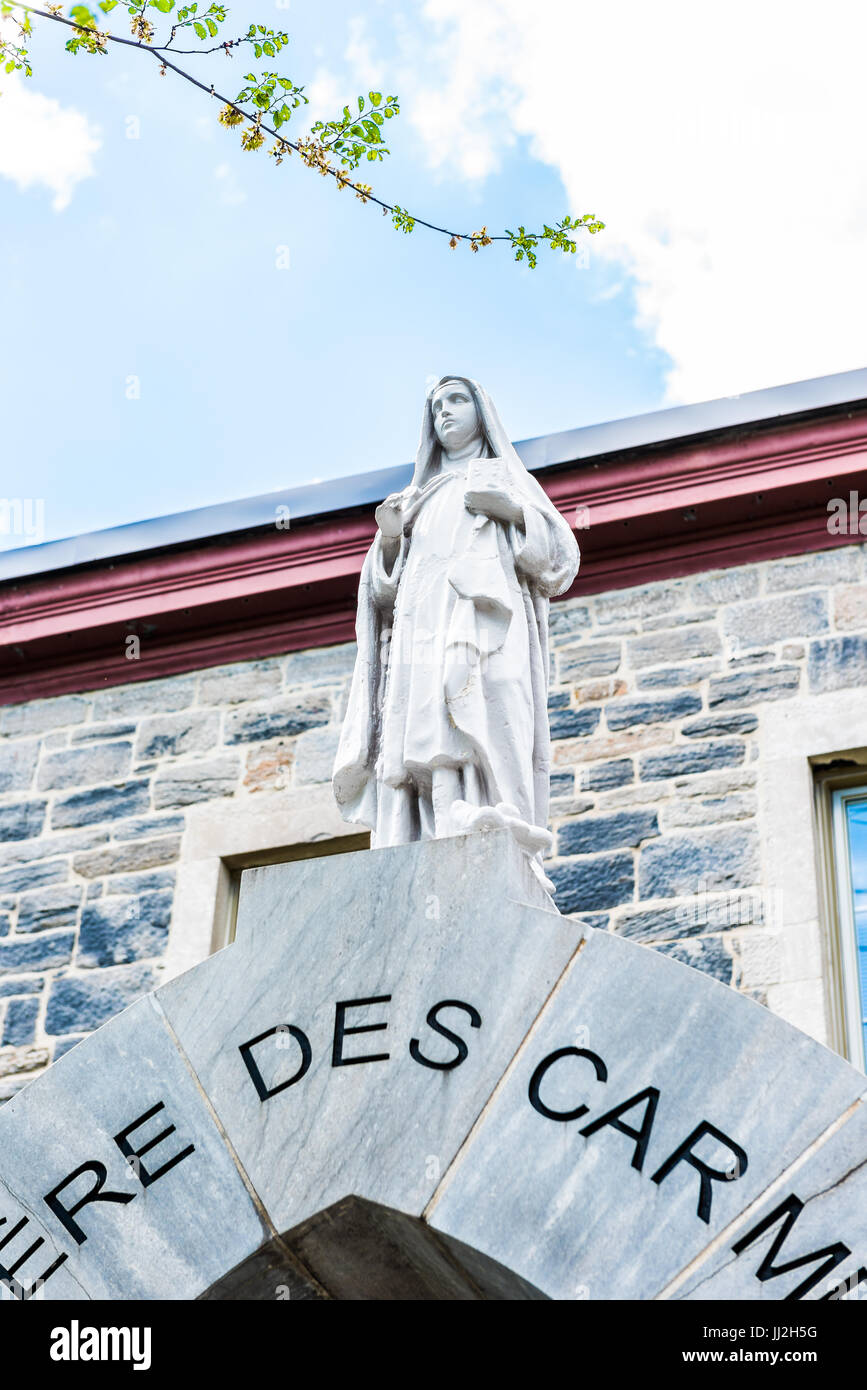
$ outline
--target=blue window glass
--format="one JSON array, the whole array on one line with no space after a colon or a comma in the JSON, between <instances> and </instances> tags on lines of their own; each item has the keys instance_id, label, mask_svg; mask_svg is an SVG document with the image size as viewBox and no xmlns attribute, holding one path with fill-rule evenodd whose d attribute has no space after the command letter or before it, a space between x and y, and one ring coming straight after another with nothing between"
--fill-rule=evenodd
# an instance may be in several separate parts
<instances>
[{"instance_id":1,"label":"blue window glass","mask_svg":"<svg viewBox=\"0 0 867 1390\"><path fill-rule=\"evenodd\" d=\"M847 831L849 874L856 953L858 982L858 997L860 1004L860 1027L865 1056L867 1056L867 799L847 800L845 807Z\"/></svg>"}]
</instances>

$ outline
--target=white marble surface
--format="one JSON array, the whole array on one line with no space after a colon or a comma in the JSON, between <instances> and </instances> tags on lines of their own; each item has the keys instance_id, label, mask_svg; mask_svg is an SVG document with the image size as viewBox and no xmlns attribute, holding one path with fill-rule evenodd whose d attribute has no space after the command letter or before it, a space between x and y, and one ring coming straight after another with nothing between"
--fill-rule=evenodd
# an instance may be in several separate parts
<instances>
[{"instance_id":1,"label":"white marble surface","mask_svg":"<svg viewBox=\"0 0 867 1390\"><path fill-rule=\"evenodd\" d=\"M774 1280L757 1278L774 1232L736 1253L737 1241L788 1196L804 1204L781 1260L843 1240L852 1253L809 1297L867 1264L867 1084L863 1074L768 1011L708 977L630 941L585 929L556 913L507 829L251 870L243 878L237 941L113 1019L0 1109L0 1263L13 1264L38 1234L46 1242L18 1274L28 1285L60 1252L69 1255L38 1296L52 1299L194 1298L269 1242L350 1195L428 1221L434 1230L479 1252L556 1299L784 1297L797 1285L797 1271ZM44 1197L82 1163L104 1162L108 1189L135 1193L131 1203L91 1202L76 1216L88 1239L78 1246ZM166 1110L131 1136L140 1145L171 1123L177 1129L143 1160L151 1168L193 1143L195 1151L147 1188L125 1163L115 1140L120 1131L161 1101ZM700 1172L671 1158L703 1121L747 1153L747 1170L731 1164L733 1151L706 1132L695 1153L729 1175L711 1182L708 1221L699 1215ZM386 1022L387 1028L345 1034L336 1060L387 1052L388 1059L334 1066L337 1005L373 997L381 1002L345 1012L347 1028ZM275 1032L253 1048L261 1092L290 1078L309 1050L309 1065L296 1083L261 1099L240 1048L280 1025L305 1033ZM619 1119L646 1137L642 1165L635 1166L638 1139L609 1123L583 1135L580 1130L644 1090L645 1098ZM462 1040L460 1065L441 1070L419 1062L455 1060L459 1047L425 1022L429 1009L445 1002L436 1018ZM545 1057L572 1048L549 1067L530 1103L530 1081ZM563 1121L549 1114L582 1106L587 1113ZM84 1192L80 1182L66 1192L67 1206ZM649 1095L660 1093L651 1126Z\"/></svg>"},{"instance_id":2,"label":"white marble surface","mask_svg":"<svg viewBox=\"0 0 867 1390\"><path fill-rule=\"evenodd\" d=\"M331 858L257 869L244 876L236 943L195 972L161 989L159 1000L256 1189L281 1232L349 1193L419 1215L583 936L581 927L553 911L507 831ZM260 1102L238 1048L277 1025L302 1029L312 1052L309 1070L294 1085ZM469 1054L459 1066L445 1072L420 1065L409 1053L413 1037L432 1061L454 1058L457 1049L425 1025L429 1008L444 1000L460 1000L477 1011L482 1025L474 1029L469 1013L456 1009L442 1011L441 1022L465 1039ZM390 996L390 1001L347 1012L348 1026L387 1022L386 1030L346 1037L345 1056L389 1053L388 1061L332 1066L337 1002ZM253 1053L269 1084L288 1079L302 1063L301 1047L292 1034L266 1038Z\"/></svg>"},{"instance_id":3,"label":"white marble surface","mask_svg":"<svg viewBox=\"0 0 867 1390\"><path fill-rule=\"evenodd\" d=\"M62 1252L69 1257L45 1283L39 1295L48 1299L190 1299L262 1243L267 1231L192 1075L176 1048L151 995L139 1001L70 1052L0 1109L0 1220L0 1242L25 1215L29 1224L0 1251L0 1261L8 1270L40 1236L46 1244L22 1265L15 1277L27 1289ZM85 1239L80 1245L43 1199L81 1165L94 1161L104 1166L104 1190L132 1197L128 1202L93 1200L74 1216ZM128 1143L136 1151L173 1125L177 1129L141 1159L145 1174L153 1174L192 1144L194 1152L145 1186L116 1143L115 1136L161 1102L164 1108L128 1136ZM97 1174L82 1174L58 1196L69 1209L95 1185Z\"/></svg>"},{"instance_id":4,"label":"white marble surface","mask_svg":"<svg viewBox=\"0 0 867 1390\"><path fill-rule=\"evenodd\" d=\"M865 1077L818 1044L730 988L647 949L600 931L594 933L534 1028L523 1052L427 1212L430 1222L512 1268L519 1261L521 1274L553 1298L574 1298L579 1287L592 1299L652 1299L865 1090ZM698 1217L700 1174L684 1161L656 1184L652 1177L702 1121L708 1121L747 1153L747 1170L731 1180L712 1182L708 1223ZM641 1169L632 1166L637 1140L608 1125L584 1137L580 1129L650 1086L660 1092ZM586 1103L589 1113L564 1123L539 1114L528 1101L529 1082L538 1064L553 1051L577 1042L603 1059L608 1080L598 1081L591 1061L570 1056L553 1065L539 1090L549 1108L564 1111ZM697 1146L698 1156L723 1171L738 1155L707 1134ZM650 1104L649 1099L622 1116L622 1122L640 1131ZM737 1297L755 1296L744 1266L740 1267Z\"/></svg>"},{"instance_id":5,"label":"white marble surface","mask_svg":"<svg viewBox=\"0 0 867 1390\"><path fill-rule=\"evenodd\" d=\"M811 1299L834 1296L862 1302L867 1298L867 1277L859 1283L859 1276L867 1267L867 1097L863 1098L839 1127L832 1126L815 1150L801 1163L794 1165L785 1182L740 1216L726 1232L725 1240L672 1288L667 1296L692 1300L724 1300L741 1297L746 1267L751 1296L763 1301L778 1301L792 1295L806 1282L821 1276L805 1294ZM851 1251L822 1274L823 1258L759 1280L756 1276L766 1260L775 1270L810 1253L826 1250L839 1242ZM772 1247L781 1230L780 1218L750 1239L784 1201L794 1197L801 1205L782 1245L772 1257Z\"/></svg>"}]
</instances>

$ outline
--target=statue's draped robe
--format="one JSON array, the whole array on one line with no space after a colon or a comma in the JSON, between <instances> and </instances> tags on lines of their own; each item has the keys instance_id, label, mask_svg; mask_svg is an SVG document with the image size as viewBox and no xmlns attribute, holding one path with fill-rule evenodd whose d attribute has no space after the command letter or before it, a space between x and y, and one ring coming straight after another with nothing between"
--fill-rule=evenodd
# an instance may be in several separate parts
<instances>
[{"instance_id":1,"label":"statue's draped robe","mask_svg":"<svg viewBox=\"0 0 867 1390\"><path fill-rule=\"evenodd\" d=\"M524 512L521 526L470 513L465 504L468 463L452 464L440 457L428 399L414 482L421 489L405 516L404 535L390 546L379 533L364 562L358 595L358 655L334 772L334 791L345 818L371 826L375 845L397 844L450 832L435 822L431 794L435 768L455 769L459 797L476 807L512 803L528 824L544 827L547 823L550 754L547 709L548 668L547 599L567 589L578 568L578 549L570 528L515 454L485 393L470 381L493 469Z\"/></svg>"}]
</instances>

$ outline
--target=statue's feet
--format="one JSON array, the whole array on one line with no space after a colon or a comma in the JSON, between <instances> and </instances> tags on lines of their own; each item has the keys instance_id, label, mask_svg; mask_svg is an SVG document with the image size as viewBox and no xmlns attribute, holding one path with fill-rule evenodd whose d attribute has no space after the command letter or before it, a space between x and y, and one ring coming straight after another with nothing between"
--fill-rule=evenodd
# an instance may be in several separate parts
<instances>
[{"instance_id":1,"label":"statue's feet","mask_svg":"<svg viewBox=\"0 0 867 1390\"><path fill-rule=\"evenodd\" d=\"M517 807L510 803L501 802L496 806L476 807L461 799L453 803L451 810L451 824L456 834L507 828L511 831L517 843L530 854L534 855L551 847L554 838L547 829L529 823L521 817Z\"/></svg>"},{"instance_id":2,"label":"statue's feet","mask_svg":"<svg viewBox=\"0 0 867 1390\"><path fill-rule=\"evenodd\" d=\"M451 820L456 832L460 834L476 831L483 831L506 828L507 821L498 808L490 807L475 807L465 801L460 800L453 803L451 810Z\"/></svg>"},{"instance_id":3,"label":"statue's feet","mask_svg":"<svg viewBox=\"0 0 867 1390\"><path fill-rule=\"evenodd\" d=\"M500 803L495 807L476 807L463 800L457 800L451 806L450 819L454 833L459 834L508 828L516 841L527 857L531 870L546 892L553 894L556 886L547 875L538 856L540 852L550 847L554 837L545 829L529 824L521 818L518 808L510 803Z\"/></svg>"},{"instance_id":4,"label":"statue's feet","mask_svg":"<svg viewBox=\"0 0 867 1390\"><path fill-rule=\"evenodd\" d=\"M553 836L547 829L531 824L524 820L515 806L509 803L499 803L495 810L500 813L518 843L532 854L548 849L553 845Z\"/></svg>"}]
</instances>

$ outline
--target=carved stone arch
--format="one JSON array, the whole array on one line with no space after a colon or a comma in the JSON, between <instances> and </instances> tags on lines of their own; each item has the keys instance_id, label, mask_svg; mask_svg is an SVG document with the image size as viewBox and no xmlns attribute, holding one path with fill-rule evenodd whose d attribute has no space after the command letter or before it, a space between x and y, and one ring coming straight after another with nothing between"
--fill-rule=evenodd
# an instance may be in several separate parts
<instances>
[{"instance_id":1,"label":"carved stone arch","mask_svg":"<svg viewBox=\"0 0 867 1390\"><path fill-rule=\"evenodd\" d=\"M421 1219L351 1195L269 1243L225 1275L200 1296L203 1301L347 1300L360 1301L513 1301L546 1300L546 1295L510 1270L476 1250L438 1232Z\"/></svg>"},{"instance_id":2,"label":"carved stone arch","mask_svg":"<svg viewBox=\"0 0 867 1390\"><path fill-rule=\"evenodd\" d=\"M559 916L507 830L253 869L243 875L236 942L143 998L81 1043L0 1109L0 1275L9 1298L124 1299L257 1298L279 1272L273 1296L363 1297L365 1284L383 1296L593 1299L821 1297L854 1283L867 1264L867 1083L860 1072L756 1003L661 953Z\"/></svg>"}]
</instances>

